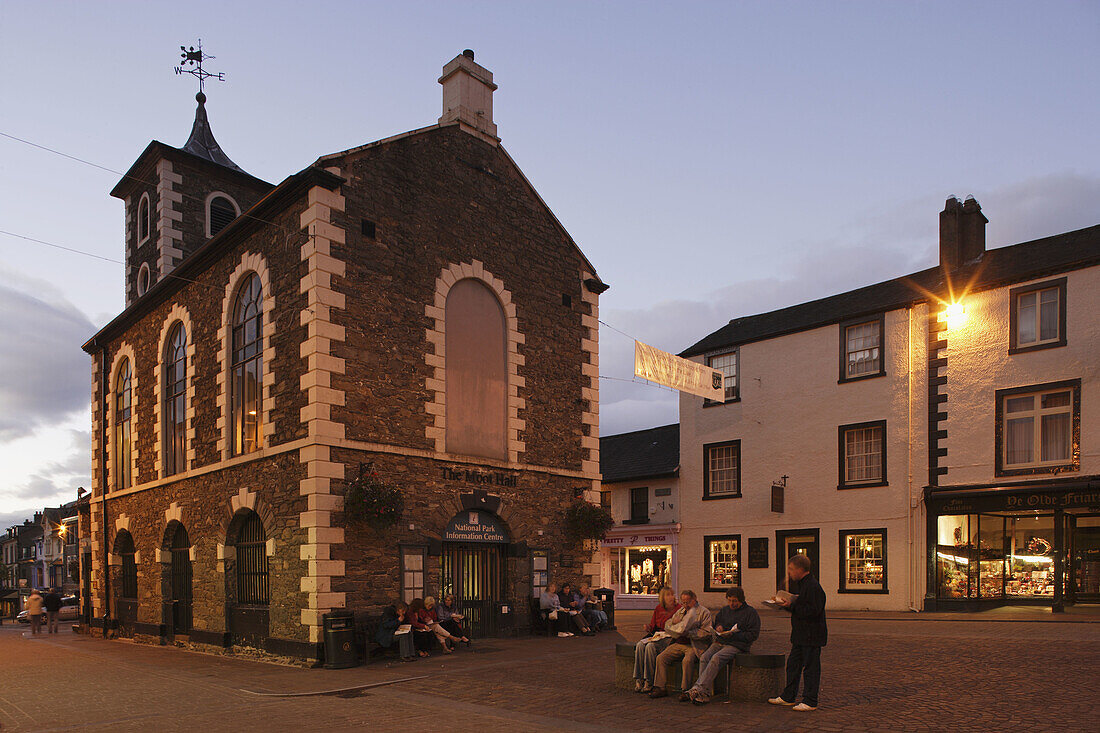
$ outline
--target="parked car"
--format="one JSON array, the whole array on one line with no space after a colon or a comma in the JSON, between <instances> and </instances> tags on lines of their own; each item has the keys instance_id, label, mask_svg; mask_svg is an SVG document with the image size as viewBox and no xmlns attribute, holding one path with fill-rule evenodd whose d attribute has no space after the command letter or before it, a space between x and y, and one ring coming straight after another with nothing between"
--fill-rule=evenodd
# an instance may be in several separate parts
<instances>
[{"instance_id":1,"label":"parked car","mask_svg":"<svg viewBox=\"0 0 1100 733\"><path fill-rule=\"evenodd\" d=\"M76 620L79 616L79 599L75 596L67 596L62 598L61 605L58 617L59 621L71 621ZM22 610L16 617L17 622L26 624L30 624L30 619L26 610ZM46 622L47 616L44 611L41 615L42 624Z\"/></svg>"}]
</instances>

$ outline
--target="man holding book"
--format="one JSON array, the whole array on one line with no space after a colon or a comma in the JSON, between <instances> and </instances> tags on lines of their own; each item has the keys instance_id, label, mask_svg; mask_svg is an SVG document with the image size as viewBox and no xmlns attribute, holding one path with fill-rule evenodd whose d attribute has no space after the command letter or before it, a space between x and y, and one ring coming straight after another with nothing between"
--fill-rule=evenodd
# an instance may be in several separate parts
<instances>
[{"instance_id":1,"label":"man holding book","mask_svg":"<svg viewBox=\"0 0 1100 733\"><path fill-rule=\"evenodd\" d=\"M712 613L700 604L695 593L690 590L683 590L680 595L681 606L665 624L665 630L674 641L657 656L655 678L649 698L657 698L667 696L666 684L669 666L677 661L681 661L682 666L681 689L685 690L689 687L690 679L697 656L704 652L712 632Z\"/></svg>"},{"instance_id":2,"label":"man holding book","mask_svg":"<svg viewBox=\"0 0 1100 733\"><path fill-rule=\"evenodd\" d=\"M746 603L743 589L735 586L726 590L726 604L714 617L714 640L700 658L700 675L694 686L679 697L681 702L690 701L699 705L707 704L713 694L713 683L720 671L735 658L738 653L748 653L753 642L759 637L761 623L757 611Z\"/></svg>"},{"instance_id":3,"label":"man holding book","mask_svg":"<svg viewBox=\"0 0 1100 733\"><path fill-rule=\"evenodd\" d=\"M826 596L818 581L810 572L812 567L810 560L807 556L799 554L792 557L787 564L789 594L775 598L775 605L791 613L792 626L791 639L792 648L787 661L787 680L785 688L779 697L768 699L771 704L793 706L795 711L812 711L817 709L820 678L820 661L821 649L827 644L827 629L825 613ZM795 706L800 680L803 684L802 702Z\"/></svg>"}]
</instances>

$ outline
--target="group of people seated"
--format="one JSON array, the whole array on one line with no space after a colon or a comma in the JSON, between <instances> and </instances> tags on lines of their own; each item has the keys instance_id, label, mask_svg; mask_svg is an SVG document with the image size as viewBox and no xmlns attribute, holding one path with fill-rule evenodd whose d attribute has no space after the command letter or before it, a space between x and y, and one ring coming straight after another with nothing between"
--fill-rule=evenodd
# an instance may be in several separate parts
<instances>
[{"instance_id":1,"label":"group of people seated","mask_svg":"<svg viewBox=\"0 0 1100 733\"><path fill-rule=\"evenodd\" d=\"M636 692L648 694L651 699L668 696L667 684L668 668L679 660L682 666L680 701L704 705L710 701L715 680L720 672L739 653L747 653L760 632L760 618L756 610L745 602L745 594L739 586L726 590L726 605L714 614L699 603L696 594L690 590L681 591L678 601L671 588L663 587L658 595L659 602L645 628L647 634L635 646L634 678ZM699 675L692 685L696 659L699 663Z\"/></svg>"},{"instance_id":2,"label":"group of people seated","mask_svg":"<svg viewBox=\"0 0 1100 733\"><path fill-rule=\"evenodd\" d=\"M433 642L437 640L444 654L452 654L460 642L470 646L470 640L460 624L465 618L457 609L454 596L448 593L439 604L434 597L414 598L408 603L398 600L384 610L375 637L376 642L385 650L396 649L401 661L412 661L419 657L430 657Z\"/></svg>"},{"instance_id":3,"label":"group of people seated","mask_svg":"<svg viewBox=\"0 0 1100 733\"><path fill-rule=\"evenodd\" d=\"M559 638L571 637L578 633L583 636L590 636L608 627L608 615L602 610L600 601L595 597L589 584L582 584L574 591L572 584L565 581L559 591L557 583L549 583L539 596L540 611L556 631Z\"/></svg>"}]
</instances>

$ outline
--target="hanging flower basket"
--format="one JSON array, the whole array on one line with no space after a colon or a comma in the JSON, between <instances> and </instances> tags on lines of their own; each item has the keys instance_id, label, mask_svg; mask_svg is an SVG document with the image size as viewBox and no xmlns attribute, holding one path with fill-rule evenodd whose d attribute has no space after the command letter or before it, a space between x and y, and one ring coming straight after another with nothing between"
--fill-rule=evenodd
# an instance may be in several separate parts
<instances>
[{"instance_id":1,"label":"hanging flower basket","mask_svg":"<svg viewBox=\"0 0 1100 733\"><path fill-rule=\"evenodd\" d=\"M393 526L399 521L404 508L404 496L397 487L379 478L376 472L369 471L360 471L360 475L349 483L345 494L344 509L347 518L352 521L361 521L376 529L382 530Z\"/></svg>"},{"instance_id":2,"label":"hanging flower basket","mask_svg":"<svg viewBox=\"0 0 1100 733\"><path fill-rule=\"evenodd\" d=\"M609 511L603 507L584 501L576 501L565 511L565 525L567 532L572 539L580 541L587 540L597 541L603 538L607 531L614 526L614 521Z\"/></svg>"}]
</instances>

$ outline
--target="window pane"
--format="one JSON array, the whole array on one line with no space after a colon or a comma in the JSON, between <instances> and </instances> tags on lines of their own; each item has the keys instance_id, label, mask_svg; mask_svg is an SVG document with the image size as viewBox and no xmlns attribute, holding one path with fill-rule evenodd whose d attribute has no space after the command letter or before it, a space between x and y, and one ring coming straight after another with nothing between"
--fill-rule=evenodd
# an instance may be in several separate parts
<instances>
[{"instance_id":1,"label":"window pane","mask_svg":"<svg viewBox=\"0 0 1100 733\"><path fill-rule=\"evenodd\" d=\"M880 370L880 324L876 321L847 327L846 332L847 376L855 376L876 372Z\"/></svg>"},{"instance_id":2,"label":"window pane","mask_svg":"<svg viewBox=\"0 0 1100 733\"><path fill-rule=\"evenodd\" d=\"M1057 288L1041 291L1040 301L1040 340L1050 340L1059 338L1059 292Z\"/></svg>"},{"instance_id":3,"label":"window pane","mask_svg":"<svg viewBox=\"0 0 1100 733\"><path fill-rule=\"evenodd\" d=\"M725 375L724 380L724 384L725 392L724 396L726 400L734 399L737 397L738 375L738 352L732 352L730 353L709 357L707 361L709 366L720 371Z\"/></svg>"},{"instance_id":4,"label":"window pane","mask_svg":"<svg viewBox=\"0 0 1100 733\"><path fill-rule=\"evenodd\" d=\"M722 446L709 448L709 494L737 493L737 448L733 446Z\"/></svg>"},{"instance_id":5,"label":"window pane","mask_svg":"<svg viewBox=\"0 0 1100 733\"><path fill-rule=\"evenodd\" d=\"M1042 415L1041 420L1041 461L1067 460L1070 458L1071 426L1070 414L1068 412L1054 415Z\"/></svg>"},{"instance_id":6,"label":"window pane","mask_svg":"<svg viewBox=\"0 0 1100 733\"><path fill-rule=\"evenodd\" d=\"M710 566L708 570L709 585L713 588L728 587L740 584L738 539L723 539L709 542L709 554Z\"/></svg>"},{"instance_id":7,"label":"window pane","mask_svg":"<svg viewBox=\"0 0 1100 733\"><path fill-rule=\"evenodd\" d=\"M423 569L423 555L419 550L414 552L406 552L404 558L404 562L406 570L413 571L418 571Z\"/></svg>"},{"instance_id":8,"label":"window pane","mask_svg":"<svg viewBox=\"0 0 1100 733\"><path fill-rule=\"evenodd\" d=\"M1029 411L1034 409L1034 396L1027 396L1025 397L1020 397L1007 399L1005 403L1005 411L1011 413Z\"/></svg>"},{"instance_id":9,"label":"window pane","mask_svg":"<svg viewBox=\"0 0 1100 733\"><path fill-rule=\"evenodd\" d=\"M1032 292L1021 295L1018 299L1017 328L1017 344L1033 343L1036 339L1036 294Z\"/></svg>"},{"instance_id":10,"label":"window pane","mask_svg":"<svg viewBox=\"0 0 1100 733\"><path fill-rule=\"evenodd\" d=\"M881 427L851 429L845 432L846 444L846 481L853 482L881 480L882 476L881 454L882 450L882 442Z\"/></svg>"},{"instance_id":11,"label":"window pane","mask_svg":"<svg viewBox=\"0 0 1100 733\"><path fill-rule=\"evenodd\" d=\"M1005 438L1006 446L1005 460L1006 464L1030 463L1033 459L1034 421L1032 417L1021 418L1006 420Z\"/></svg>"},{"instance_id":12,"label":"window pane","mask_svg":"<svg viewBox=\"0 0 1100 733\"><path fill-rule=\"evenodd\" d=\"M1045 394L1041 396L1041 407L1044 409L1049 408L1070 406L1071 392L1067 391L1065 392L1058 392Z\"/></svg>"},{"instance_id":13,"label":"window pane","mask_svg":"<svg viewBox=\"0 0 1100 733\"><path fill-rule=\"evenodd\" d=\"M847 535L845 545L845 588L850 589L864 589L873 590L882 588L884 580L884 568L883 537L880 533Z\"/></svg>"}]
</instances>

